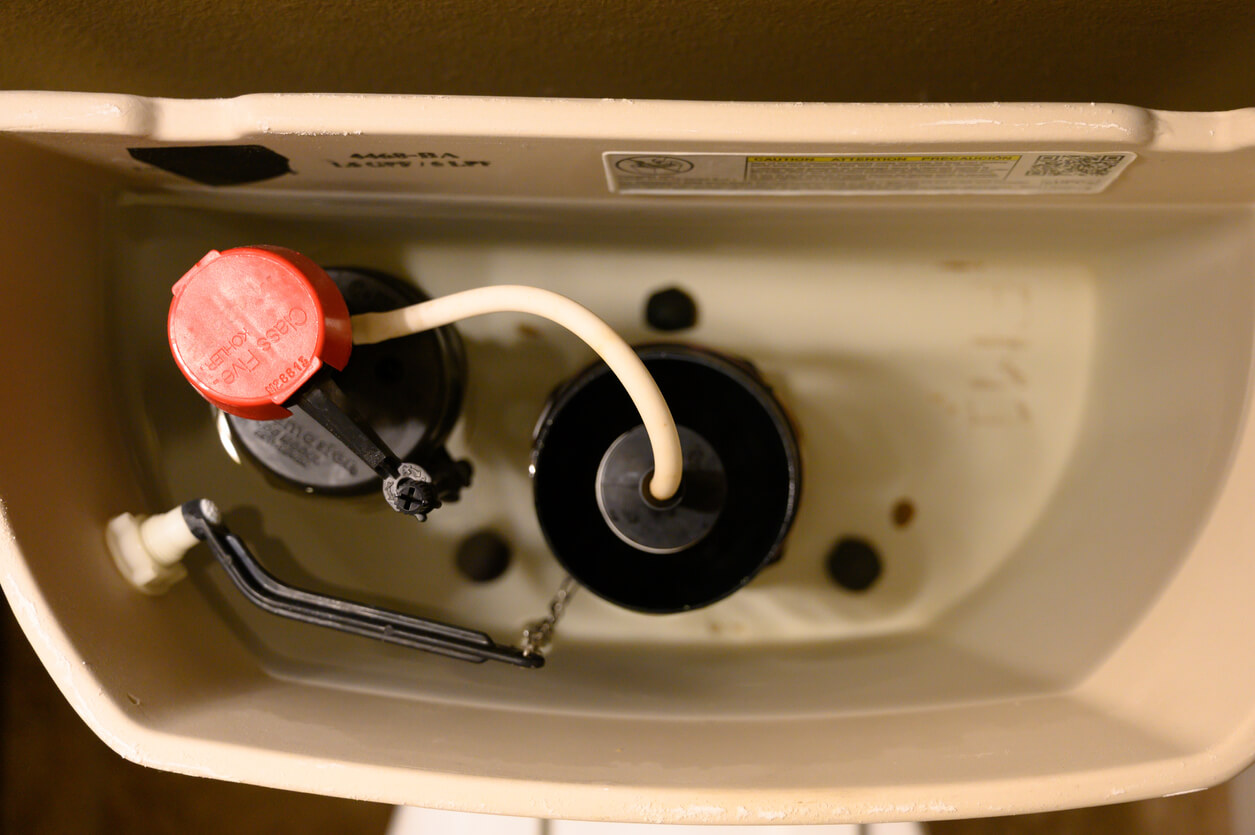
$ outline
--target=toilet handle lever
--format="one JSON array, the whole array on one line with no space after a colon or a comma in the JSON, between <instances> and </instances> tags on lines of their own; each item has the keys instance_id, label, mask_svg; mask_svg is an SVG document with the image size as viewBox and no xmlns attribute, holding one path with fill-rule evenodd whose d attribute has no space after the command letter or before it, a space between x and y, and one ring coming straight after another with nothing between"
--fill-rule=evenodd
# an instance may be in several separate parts
<instances>
[{"instance_id":1,"label":"toilet handle lever","mask_svg":"<svg viewBox=\"0 0 1255 835\"><path fill-rule=\"evenodd\" d=\"M206 543L233 583L250 602L272 614L365 637L475 663L493 660L529 668L538 668L544 664L544 656L497 643L486 633L296 588L280 581L262 567L243 541L223 524L213 502L194 500L181 505L183 518L192 535Z\"/></svg>"}]
</instances>

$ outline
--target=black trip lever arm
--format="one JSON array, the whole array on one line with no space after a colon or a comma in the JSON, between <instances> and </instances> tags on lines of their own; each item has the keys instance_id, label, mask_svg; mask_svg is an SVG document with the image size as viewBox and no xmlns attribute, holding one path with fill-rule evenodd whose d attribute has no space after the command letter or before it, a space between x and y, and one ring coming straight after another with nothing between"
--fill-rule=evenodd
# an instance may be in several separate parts
<instances>
[{"instance_id":1,"label":"black trip lever arm","mask_svg":"<svg viewBox=\"0 0 1255 835\"><path fill-rule=\"evenodd\" d=\"M242 540L223 524L214 505L206 500L193 500L182 505L183 518L192 534L207 544L234 584L250 602L272 614L357 635L475 663L493 660L530 668L542 667L544 656L497 643L485 633L308 591L287 585L270 574L260 565Z\"/></svg>"}]
</instances>

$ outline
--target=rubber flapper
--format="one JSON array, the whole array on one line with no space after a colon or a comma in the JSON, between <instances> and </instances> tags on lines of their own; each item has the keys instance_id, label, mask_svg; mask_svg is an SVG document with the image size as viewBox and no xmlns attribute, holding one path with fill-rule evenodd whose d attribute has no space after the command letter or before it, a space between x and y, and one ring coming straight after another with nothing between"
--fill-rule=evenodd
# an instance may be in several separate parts
<instances>
[{"instance_id":1,"label":"rubber flapper","mask_svg":"<svg viewBox=\"0 0 1255 835\"><path fill-rule=\"evenodd\" d=\"M203 397L227 413L254 420L280 419L291 414L283 405L324 363L340 371L348 361L353 344L348 309L338 289L322 268L298 252L276 247L252 246L208 253L174 285L168 324L169 343L175 361L186 378Z\"/></svg>"}]
</instances>

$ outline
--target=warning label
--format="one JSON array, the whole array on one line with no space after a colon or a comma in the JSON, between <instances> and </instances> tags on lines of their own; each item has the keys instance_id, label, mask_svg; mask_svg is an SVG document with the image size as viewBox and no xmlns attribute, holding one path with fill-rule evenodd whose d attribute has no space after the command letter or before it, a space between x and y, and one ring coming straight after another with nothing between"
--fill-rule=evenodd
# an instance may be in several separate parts
<instances>
[{"instance_id":1,"label":"warning label","mask_svg":"<svg viewBox=\"0 0 1255 835\"><path fill-rule=\"evenodd\" d=\"M603 157L610 190L621 194L783 194L1094 193L1105 189L1137 155L1127 152L1079 152L1075 151L977 154L761 155L735 153L658 153L606 152Z\"/></svg>"}]
</instances>

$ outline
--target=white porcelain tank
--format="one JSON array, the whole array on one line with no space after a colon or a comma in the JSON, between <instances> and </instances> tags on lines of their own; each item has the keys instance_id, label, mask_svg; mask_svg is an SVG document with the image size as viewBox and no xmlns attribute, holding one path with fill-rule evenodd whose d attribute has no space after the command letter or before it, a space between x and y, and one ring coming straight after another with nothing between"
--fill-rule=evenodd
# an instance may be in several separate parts
<instances>
[{"instance_id":1,"label":"white porcelain tank","mask_svg":"<svg viewBox=\"0 0 1255 835\"><path fill-rule=\"evenodd\" d=\"M719 43L776 14L806 67L852 59L819 51L819 30L893 32L855 2L794 17L748 4L724 20L702 5L656 4L628 23L610 7L572 23L591 40L556 52L552 66L522 60L538 9L507 16L495 41L450 34L451 57L497 48L488 64L444 62L426 30L421 64L371 79L365 69L420 47L400 41L387 3L364 3L342 15L278 24L269 6L252 25L205 10L216 36L170 41L125 60L31 6L47 55L82 52L79 64L43 60L19 37L4 76L25 86L236 98L149 98L121 93L0 92L0 257L6 280L0 410L1 585L27 636L68 700L98 735L129 760L184 773L395 803L536 817L674 823L839 823L1007 814L1137 799L1214 785L1255 757L1255 624L1246 601L1255 582L1255 427L1249 407L1255 316L1255 110L1225 110L1250 99L1247 50L1234 40L1252 24L1246 4L1205 5L1187 33L1222 45L1207 72L1116 39L1068 64L1046 38L1028 55L1060 62L1054 75L1010 51L989 53L1001 75L964 49L980 31L1009 32L1034 8L1045 34L1081 19L1167 43L1170 25L1109 4L1037 4L975 16L971 33L937 3L938 36L904 43L903 73L864 65L856 78L750 71L784 58L748 41L741 61L715 68ZM471 386L450 450L476 463L475 485L419 528L375 505L283 491L225 450L211 410L179 376L164 339L171 284L208 250L256 243L290 246L325 264L360 264L408 278L434 296L488 284L534 284L576 298L634 342L656 338L640 314L650 292L677 284L696 299L701 317L684 339L751 359L797 425L804 465L803 499L782 560L724 602L686 614L650 617L577 595L542 671L467 665L274 618L245 604L208 558L188 556L188 578L160 597L140 596L117 575L104 549L104 524L121 511L157 512L196 495L212 496L278 574L396 608L468 622L508 641L542 611L562 575L535 523L527 467L532 429L551 389L592 360L586 347L554 327L508 315L463 322ZM1133 104L795 104L797 98L910 100L931 47L953 33L935 69L938 96L1129 101ZM516 559L500 581L473 585L452 568L457 542L487 525L512 541ZM824 570L831 543L849 535L873 542L884 564L879 582L857 595L833 585ZM284 165L251 180L220 157L191 172L153 149L258 146ZM96 31L170 36L172 11L155 3L148 18L94 7ZM691 45L660 65L633 62L616 88L615 57L654 55L646 21ZM355 92L641 95L631 100L325 94ZM585 48L601 56L584 79L555 69ZM317 94L270 95L306 84L287 65L300 52ZM649 100L698 94L710 98L777 98L777 102ZM799 22L846 8L848 26ZM380 39L378 54L363 44L365 20ZM516 89L502 66L526 66Z\"/></svg>"}]
</instances>

